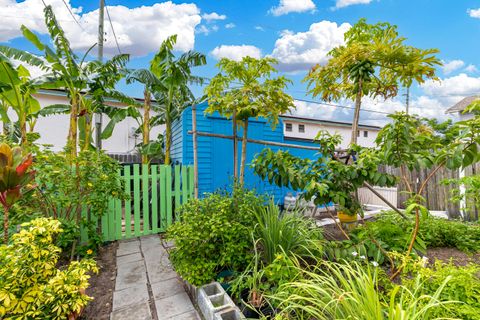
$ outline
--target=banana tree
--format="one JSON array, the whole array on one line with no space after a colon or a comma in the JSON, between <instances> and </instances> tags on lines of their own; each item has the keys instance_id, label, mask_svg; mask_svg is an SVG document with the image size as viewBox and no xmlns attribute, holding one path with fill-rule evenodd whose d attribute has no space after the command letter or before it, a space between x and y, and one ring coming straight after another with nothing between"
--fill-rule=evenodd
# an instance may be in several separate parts
<instances>
[{"instance_id":1,"label":"banana tree","mask_svg":"<svg viewBox=\"0 0 480 320\"><path fill-rule=\"evenodd\" d=\"M161 81L153 72L147 69L137 69L129 73L126 78L127 83L130 84L136 82L140 83L144 85L144 100L143 104L136 103L130 106L130 110L126 108L126 111L117 113L118 117L111 120L124 120L119 116L125 116L123 117L134 115L141 128L142 136L142 145L140 149L142 151L150 142L151 121L152 101L152 92L166 91L165 90ZM142 164L149 164L149 156L144 152L142 152ZM139 116L134 110L140 110L138 109L143 109L143 116Z\"/></svg>"},{"instance_id":2,"label":"banana tree","mask_svg":"<svg viewBox=\"0 0 480 320\"><path fill-rule=\"evenodd\" d=\"M43 52L43 57L37 57L24 51L8 47L0 48L0 52L9 57L40 68L52 74L60 85L64 88L70 101L69 105L55 105L46 110L41 114L61 113L68 112L70 116L70 122L67 140L67 147L72 158L77 156L79 118L82 131L82 148L90 144L91 134L91 117L101 100L92 101L92 92L94 97L101 96L102 90L109 90L119 78L118 68L123 67L128 59L128 55L121 55L104 64L84 61L94 45L79 59L73 52L63 30L55 17L51 6L46 6L44 10L46 26L53 44L53 50L47 43L42 43L38 37L26 27L22 25L21 29L25 38L31 42L39 51ZM104 84L107 88L98 90Z\"/></svg>"},{"instance_id":3,"label":"banana tree","mask_svg":"<svg viewBox=\"0 0 480 320\"><path fill-rule=\"evenodd\" d=\"M14 62L4 54L0 52L0 99L2 106L1 118L4 124L4 130L11 124L11 120L8 115L8 110L11 108L15 113L17 117L18 126L20 130L20 144L23 145L27 144L27 122L30 127L30 133L34 128L36 116L40 109L40 105L34 95L42 87L53 87L57 85L56 79L47 74L36 78L32 78L29 71L22 65L15 66Z\"/></svg>"},{"instance_id":4,"label":"banana tree","mask_svg":"<svg viewBox=\"0 0 480 320\"><path fill-rule=\"evenodd\" d=\"M32 185L29 189L28 186L35 176L35 171L29 169L32 164L32 156L29 154L24 156L20 147L11 148L8 144L0 144L0 203L3 207L4 211L4 243L8 243L9 217L9 211L15 202L19 200L26 191L33 188Z\"/></svg>"},{"instance_id":5,"label":"banana tree","mask_svg":"<svg viewBox=\"0 0 480 320\"><path fill-rule=\"evenodd\" d=\"M204 54L198 52L192 51L187 52L176 58L173 52L177 39L177 35L172 35L165 40L151 62L150 67L151 72L160 79L162 85L156 88L152 92L158 96L162 97L164 109L163 113L166 127L164 139L165 143L165 164L170 164L170 152L172 136L172 124L180 108L184 106L186 101L193 101L193 95L187 85L194 83L203 83L203 78L193 75L191 68L201 66L206 64L206 58Z\"/></svg>"}]
</instances>

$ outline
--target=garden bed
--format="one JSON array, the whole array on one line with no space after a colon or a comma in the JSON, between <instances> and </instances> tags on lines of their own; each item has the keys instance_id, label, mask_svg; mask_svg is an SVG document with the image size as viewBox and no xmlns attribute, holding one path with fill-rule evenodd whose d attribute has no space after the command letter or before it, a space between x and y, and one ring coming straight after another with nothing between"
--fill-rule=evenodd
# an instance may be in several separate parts
<instances>
[{"instance_id":1,"label":"garden bed","mask_svg":"<svg viewBox=\"0 0 480 320\"><path fill-rule=\"evenodd\" d=\"M99 273L91 277L89 281L90 285L86 292L90 296L94 298L87 306L84 311L81 318L86 320L90 319L105 320L110 319L110 314L112 309L113 293L115 287L116 267L116 258L117 242L113 242L100 248L96 259L99 269Z\"/></svg>"},{"instance_id":2,"label":"garden bed","mask_svg":"<svg viewBox=\"0 0 480 320\"><path fill-rule=\"evenodd\" d=\"M464 266L470 263L475 263L480 265L480 253L474 254L468 254L459 250L455 248L441 247L435 248L428 249L426 255L430 263L434 263L435 260L441 260L444 262L448 262L452 259L453 264L457 266Z\"/></svg>"}]
</instances>

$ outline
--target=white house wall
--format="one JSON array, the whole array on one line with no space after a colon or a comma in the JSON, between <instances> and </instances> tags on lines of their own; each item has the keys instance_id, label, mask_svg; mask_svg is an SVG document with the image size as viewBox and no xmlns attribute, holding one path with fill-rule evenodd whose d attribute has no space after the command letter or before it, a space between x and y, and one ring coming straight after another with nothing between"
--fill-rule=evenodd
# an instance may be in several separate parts
<instances>
[{"instance_id":1,"label":"white house wall","mask_svg":"<svg viewBox=\"0 0 480 320\"><path fill-rule=\"evenodd\" d=\"M69 115L53 115L46 117L39 117L35 126L35 132L40 133L40 138L36 143L52 145L52 150L59 151L65 147L69 128ZM135 145L141 142L141 133L136 139L132 131L139 126L133 118L127 118L116 125L111 137L102 141L102 148L109 153L118 153L122 154L134 151ZM67 97L61 96L40 94L36 96L42 107L54 104L69 104ZM151 140L155 140L159 134L164 132L165 126L161 125L151 129ZM108 124L109 118L103 115L103 129ZM16 120L14 114L9 112L12 120Z\"/></svg>"},{"instance_id":2,"label":"white house wall","mask_svg":"<svg viewBox=\"0 0 480 320\"><path fill-rule=\"evenodd\" d=\"M307 122L301 122L297 120L288 119L284 119L284 133L285 137L307 139L314 139L320 130L324 130L329 132L333 134L334 133L340 134L342 138L342 142L339 147L343 149L347 148L350 142L351 138L351 127L347 126L343 126L324 123L319 124ZM357 142L360 145L366 147L374 147L374 142L378 134L379 130L371 128L364 128L360 127L360 135ZM305 132L303 133L299 132L298 124L303 124L305 127ZM286 131L286 124L291 122L292 126L292 131ZM364 137L364 131L368 131L368 137Z\"/></svg>"}]
</instances>

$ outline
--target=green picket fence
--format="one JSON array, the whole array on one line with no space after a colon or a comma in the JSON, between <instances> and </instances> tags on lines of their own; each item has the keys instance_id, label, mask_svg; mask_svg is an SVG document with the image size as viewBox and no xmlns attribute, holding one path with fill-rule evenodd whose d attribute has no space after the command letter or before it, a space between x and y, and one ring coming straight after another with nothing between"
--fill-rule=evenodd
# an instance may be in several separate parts
<instances>
[{"instance_id":1,"label":"green picket fence","mask_svg":"<svg viewBox=\"0 0 480 320\"><path fill-rule=\"evenodd\" d=\"M173 222L174 210L193 197L193 167L177 165L173 167L168 165L143 165L135 164L131 166L124 166L119 173L124 181L125 192L131 196L125 200L111 199L108 204L108 209L105 215L101 217L100 228L104 241L111 241L164 232ZM85 230L81 230L82 240L88 237Z\"/></svg>"}]
</instances>

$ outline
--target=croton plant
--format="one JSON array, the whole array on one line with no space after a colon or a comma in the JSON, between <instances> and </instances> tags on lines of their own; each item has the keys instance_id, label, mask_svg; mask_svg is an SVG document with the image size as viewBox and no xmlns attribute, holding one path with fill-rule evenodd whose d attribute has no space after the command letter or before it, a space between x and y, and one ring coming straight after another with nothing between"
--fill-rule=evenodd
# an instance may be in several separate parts
<instances>
[{"instance_id":1,"label":"croton plant","mask_svg":"<svg viewBox=\"0 0 480 320\"><path fill-rule=\"evenodd\" d=\"M9 211L13 204L21 198L24 193L33 188L31 183L35 176L35 171L31 169L31 167L33 160L31 154L24 154L22 148L18 147L11 147L4 143L0 145L0 202L4 210L4 242L8 243L9 215Z\"/></svg>"}]
</instances>

